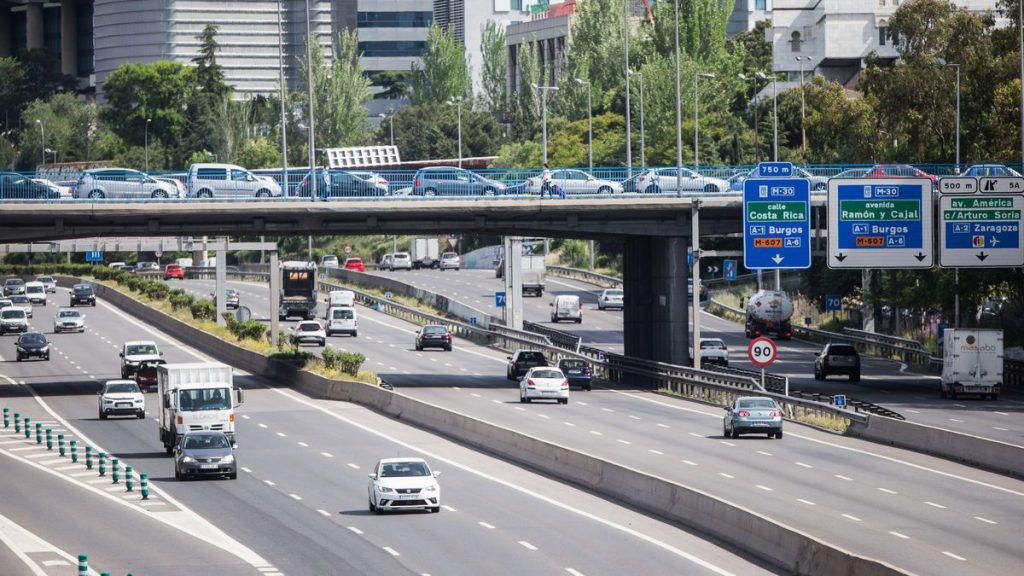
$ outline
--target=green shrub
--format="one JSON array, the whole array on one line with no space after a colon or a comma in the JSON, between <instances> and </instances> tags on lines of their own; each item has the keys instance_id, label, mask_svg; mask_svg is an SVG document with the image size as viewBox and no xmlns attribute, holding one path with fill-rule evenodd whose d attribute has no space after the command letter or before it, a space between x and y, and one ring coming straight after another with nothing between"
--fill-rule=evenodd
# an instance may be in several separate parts
<instances>
[{"instance_id":1,"label":"green shrub","mask_svg":"<svg viewBox=\"0 0 1024 576\"><path fill-rule=\"evenodd\" d=\"M340 356L342 352L334 350L330 348L325 348L322 352L322 361L325 367L329 369L334 369L339 367L341 360Z\"/></svg>"},{"instance_id":2,"label":"green shrub","mask_svg":"<svg viewBox=\"0 0 1024 576\"><path fill-rule=\"evenodd\" d=\"M360 369L366 358L363 354L352 352L338 352L338 361L340 364L340 368L343 372L352 376L358 375Z\"/></svg>"},{"instance_id":3,"label":"green shrub","mask_svg":"<svg viewBox=\"0 0 1024 576\"><path fill-rule=\"evenodd\" d=\"M191 313L194 319L199 320L214 320L216 317L216 308L213 300L201 299L193 302L190 306Z\"/></svg>"},{"instance_id":4,"label":"green shrub","mask_svg":"<svg viewBox=\"0 0 1024 576\"><path fill-rule=\"evenodd\" d=\"M190 311L192 306L195 302L195 298L189 294L179 293L172 293L168 299L171 305L172 310L176 311L184 309L189 309Z\"/></svg>"},{"instance_id":5,"label":"green shrub","mask_svg":"<svg viewBox=\"0 0 1024 576\"><path fill-rule=\"evenodd\" d=\"M163 300L167 299L169 293L169 289L167 285L161 282L157 282L149 281L145 287L144 292L149 298L156 300Z\"/></svg>"},{"instance_id":6,"label":"green shrub","mask_svg":"<svg viewBox=\"0 0 1024 576\"><path fill-rule=\"evenodd\" d=\"M249 320L245 322L239 322L232 313L226 311L223 315L228 329L234 336L240 340L250 340L259 341L264 337L267 327L262 323L256 320Z\"/></svg>"}]
</instances>

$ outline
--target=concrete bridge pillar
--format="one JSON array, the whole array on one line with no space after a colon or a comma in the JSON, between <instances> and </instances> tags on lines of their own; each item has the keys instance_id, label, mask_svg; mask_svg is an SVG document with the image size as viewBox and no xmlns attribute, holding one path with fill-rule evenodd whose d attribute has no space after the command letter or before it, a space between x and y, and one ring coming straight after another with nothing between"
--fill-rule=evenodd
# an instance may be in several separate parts
<instances>
[{"instance_id":1,"label":"concrete bridge pillar","mask_svg":"<svg viewBox=\"0 0 1024 576\"><path fill-rule=\"evenodd\" d=\"M30 3L26 5L26 46L28 50L44 48L44 34L43 5L40 3Z\"/></svg>"},{"instance_id":2,"label":"concrete bridge pillar","mask_svg":"<svg viewBox=\"0 0 1024 576\"><path fill-rule=\"evenodd\" d=\"M626 239L624 259L624 290L625 294L624 327L625 355L683 366L689 364L689 312L687 256L688 239L681 237L634 237Z\"/></svg>"}]
</instances>

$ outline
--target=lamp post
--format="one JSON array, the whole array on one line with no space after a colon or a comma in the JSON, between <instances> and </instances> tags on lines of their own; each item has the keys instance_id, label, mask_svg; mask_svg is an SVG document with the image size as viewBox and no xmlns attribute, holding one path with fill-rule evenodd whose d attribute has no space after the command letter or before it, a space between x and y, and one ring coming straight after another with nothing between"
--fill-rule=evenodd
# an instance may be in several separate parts
<instances>
[{"instance_id":1,"label":"lamp post","mask_svg":"<svg viewBox=\"0 0 1024 576\"><path fill-rule=\"evenodd\" d=\"M699 89L698 82L699 78L715 79L715 75L712 73L695 72L694 79L694 100L695 104L694 113L694 170L699 169Z\"/></svg>"},{"instance_id":2,"label":"lamp post","mask_svg":"<svg viewBox=\"0 0 1024 576\"><path fill-rule=\"evenodd\" d=\"M457 117L458 151L458 166L462 168L462 125L461 120L462 98L451 98L448 102L449 105L453 105L457 107Z\"/></svg>"},{"instance_id":3,"label":"lamp post","mask_svg":"<svg viewBox=\"0 0 1024 576\"><path fill-rule=\"evenodd\" d=\"M287 104L284 65L283 14L282 0L278 0L277 6L278 28L279 62L280 104L281 128L282 180L282 186L283 196L287 197L289 192L288 179L287 136L286 106Z\"/></svg>"},{"instance_id":4,"label":"lamp post","mask_svg":"<svg viewBox=\"0 0 1024 576\"><path fill-rule=\"evenodd\" d=\"M55 164L58 162L58 154L57 150L47 148L45 149L44 150L44 160L45 158L45 154L53 154L53 160Z\"/></svg>"},{"instance_id":5,"label":"lamp post","mask_svg":"<svg viewBox=\"0 0 1024 576\"><path fill-rule=\"evenodd\" d=\"M806 152L806 142L805 119L805 102L804 79L804 61L810 61L810 56L797 56L796 59L799 63L800 67L800 84L801 106L801 150L804 155Z\"/></svg>"},{"instance_id":6,"label":"lamp post","mask_svg":"<svg viewBox=\"0 0 1024 576\"><path fill-rule=\"evenodd\" d=\"M589 172L593 174L593 141L592 137L593 133L592 120L592 87L589 81L577 78L575 80L578 84L587 86L588 129L588 162Z\"/></svg>"},{"instance_id":7,"label":"lamp post","mask_svg":"<svg viewBox=\"0 0 1024 576\"><path fill-rule=\"evenodd\" d=\"M624 67L626 78L625 101L626 139L626 153L627 179L631 177L632 173L631 127L630 87L629 76L630 69L629 58L630 14L631 1L623 2L624 6L624 22L623 26L624 46L624 52L625 56Z\"/></svg>"},{"instance_id":8,"label":"lamp post","mask_svg":"<svg viewBox=\"0 0 1024 576\"><path fill-rule=\"evenodd\" d=\"M306 42L308 117L308 158L311 174L315 174L312 170L315 170L315 133L314 110L313 91L314 71L312 65L312 43L314 40L312 33L311 22L310 5L309 0L305 0L306 22L306 34L307 38ZM311 199L315 201L317 197L317 177L311 177L311 186L310 195Z\"/></svg>"},{"instance_id":9,"label":"lamp post","mask_svg":"<svg viewBox=\"0 0 1024 576\"><path fill-rule=\"evenodd\" d=\"M961 115L960 96L960 64L950 63L941 58L936 58L936 62L939 66L955 68L956 74L956 135L956 157L955 161L956 165L956 173L959 174L960 168L960 119Z\"/></svg>"},{"instance_id":10,"label":"lamp post","mask_svg":"<svg viewBox=\"0 0 1024 576\"><path fill-rule=\"evenodd\" d=\"M541 91L542 103L542 162L546 164L548 162L547 145L548 141L547 132L547 122L546 99L546 95L548 91L558 91L558 86L541 86L534 83L530 83L533 89Z\"/></svg>"},{"instance_id":11,"label":"lamp post","mask_svg":"<svg viewBox=\"0 0 1024 576\"><path fill-rule=\"evenodd\" d=\"M681 193L682 148L681 120L682 122L681 101L680 38L679 23L679 0L674 0L674 20L675 64L675 102L676 108L675 112L676 134L676 166L677 194Z\"/></svg>"},{"instance_id":12,"label":"lamp post","mask_svg":"<svg viewBox=\"0 0 1024 576\"><path fill-rule=\"evenodd\" d=\"M777 97L777 82L774 73L771 78L773 89L773 161L778 161L778 120ZM769 77L762 72L757 72L756 77L763 80L767 80Z\"/></svg>"},{"instance_id":13,"label":"lamp post","mask_svg":"<svg viewBox=\"0 0 1024 576\"><path fill-rule=\"evenodd\" d=\"M394 147L394 137L393 114L393 110L389 109L387 114L381 113L377 115L382 119L388 118L390 125L390 145Z\"/></svg>"},{"instance_id":14,"label":"lamp post","mask_svg":"<svg viewBox=\"0 0 1024 576\"><path fill-rule=\"evenodd\" d=\"M39 119L36 119L35 122L39 127L41 132L41 144L42 164L46 164L45 139L45 131L43 122Z\"/></svg>"},{"instance_id":15,"label":"lamp post","mask_svg":"<svg viewBox=\"0 0 1024 576\"><path fill-rule=\"evenodd\" d=\"M646 166L645 155L645 125L644 116L643 77L642 72L628 71L629 76L636 76L639 81L640 114L640 142L641 146L640 153L640 161L641 167Z\"/></svg>"},{"instance_id":16,"label":"lamp post","mask_svg":"<svg viewBox=\"0 0 1024 576\"><path fill-rule=\"evenodd\" d=\"M754 130L755 164L759 163L759 147L758 124L759 120L758 115L758 109L756 100L757 88L756 84L757 82L757 77L748 77L741 73L737 75L741 80L751 82L753 87L751 100L754 113Z\"/></svg>"},{"instance_id":17,"label":"lamp post","mask_svg":"<svg viewBox=\"0 0 1024 576\"><path fill-rule=\"evenodd\" d=\"M145 170L148 174L149 169L149 165L148 163L149 159L148 148L148 130L152 120L151 118L147 118L145 123L144 138L145 160Z\"/></svg>"}]
</instances>

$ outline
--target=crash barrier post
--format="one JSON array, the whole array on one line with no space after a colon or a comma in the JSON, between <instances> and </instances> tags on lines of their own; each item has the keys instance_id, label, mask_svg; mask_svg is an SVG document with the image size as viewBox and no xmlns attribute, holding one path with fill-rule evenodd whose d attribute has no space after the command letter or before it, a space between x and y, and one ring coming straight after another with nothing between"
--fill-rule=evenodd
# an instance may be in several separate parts
<instances>
[{"instance_id":1,"label":"crash barrier post","mask_svg":"<svg viewBox=\"0 0 1024 576\"><path fill-rule=\"evenodd\" d=\"M133 478L133 470L132 466L125 465L125 483L127 492L133 492L134 487Z\"/></svg>"},{"instance_id":2,"label":"crash barrier post","mask_svg":"<svg viewBox=\"0 0 1024 576\"><path fill-rule=\"evenodd\" d=\"M87 445L85 449L86 463L86 470L92 470L93 466L93 450L91 446Z\"/></svg>"},{"instance_id":3,"label":"crash barrier post","mask_svg":"<svg viewBox=\"0 0 1024 576\"><path fill-rule=\"evenodd\" d=\"M21 417L20 413L15 412L14 416L15 432L16 434L21 433Z\"/></svg>"},{"instance_id":4,"label":"crash barrier post","mask_svg":"<svg viewBox=\"0 0 1024 576\"><path fill-rule=\"evenodd\" d=\"M3 423L5 429L10 427L10 409L4 406L3 411Z\"/></svg>"},{"instance_id":5,"label":"crash barrier post","mask_svg":"<svg viewBox=\"0 0 1024 576\"><path fill-rule=\"evenodd\" d=\"M70 449L71 461L76 464L78 461L77 444L77 440L72 439L69 443L70 445Z\"/></svg>"},{"instance_id":6,"label":"crash barrier post","mask_svg":"<svg viewBox=\"0 0 1024 576\"><path fill-rule=\"evenodd\" d=\"M140 485L142 500L148 500L149 494L148 473L139 473L140 481Z\"/></svg>"},{"instance_id":7,"label":"crash barrier post","mask_svg":"<svg viewBox=\"0 0 1024 576\"><path fill-rule=\"evenodd\" d=\"M41 423L35 422L36 440L36 444L42 444L43 440L43 429Z\"/></svg>"},{"instance_id":8,"label":"crash barrier post","mask_svg":"<svg viewBox=\"0 0 1024 576\"><path fill-rule=\"evenodd\" d=\"M119 484L120 478L119 459L111 457L112 484Z\"/></svg>"},{"instance_id":9,"label":"crash barrier post","mask_svg":"<svg viewBox=\"0 0 1024 576\"><path fill-rule=\"evenodd\" d=\"M45 431L47 450L52 451L53 447L53 443L52 428L46 428Z\"/></svg>"},{"instance_id":10,"label":"crash barrier post","mask_svg":"<svg viewBox=\"0 0 1024 576\"><path fill-rule=\"evenodd\" d=\"M78 576L88 576L89 572L88 561L88 556L85 554L78 554Z\"/></svg>"},{"instance_id":11,"label":"crash barrier post","mask_svg":"<svg viewBox=\"0 0 1024 576\"><path fill-rule=\"evenodd\" d=\"M66 455L65 444L65 439L64 434L60 433L57 438L58 438L58 451L60 456L63 457Z\"/></svg>"},{"instance_id":12,"label":"crash barrier post","mask_svg":"<svg viewBox=\"0 0 1024 576\"><path fill-rule=\"evenodd\" d=\"M105 476L106 472L106 456L107 456L105 452L99 452L99 458L98 475L101 477Z\"/></svg>"}]
</instances>

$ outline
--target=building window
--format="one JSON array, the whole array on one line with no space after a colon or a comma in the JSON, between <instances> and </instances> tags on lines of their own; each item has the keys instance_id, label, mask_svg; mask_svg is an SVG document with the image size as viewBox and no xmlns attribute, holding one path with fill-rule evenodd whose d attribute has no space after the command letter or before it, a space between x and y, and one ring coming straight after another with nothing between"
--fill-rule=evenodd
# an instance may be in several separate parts
<instances>
[{"instance_id":1,"label":"building window","mask_svg":"<svg viewBox=\"0 0 1024 576\"><path fill-rule=\"evenodd\" d=\"M794 31L791 35L791 52L801 52L801 47L802 41L800 32Z\"/></svg>"},{"instance_id":2,"label":"building window","mask_svg":"<svg viewBox=\"0 0 1024 576\"><path fill-rule=\"evenodd\" d=\"M882 25L878 27L879 33L879 46L886 46L888 39L888 26Z\"/></svg>"},{"instance_id":3,"label":"building window","mask_svg":"<svg viewBox=\"0 0 1024 576\"><path fill-rule=\"evenodd\" d=\"M755 5L755 9L763 11L767 9L766 4L767 6L767 0L756 0Z\"/></svg>"},{"instance_id":4,"label":"building window","mask_svg":"<svg viewBox=\"0 0 1024 576\"><path fill-rule=\"evenodd\" d=\"M428 28L433 20L433 13L429 11L406 11L400 12L378 11L359 12L357 16L357 27L362 28Z\"/></svg>"},{"instance_id":5,"label":"building window","mask_svg":"<svg viewBox=\"0 0 1024 576\"><path fill-rule=\"evenodd\" d=\"M364 57L416 57L421 56L426 49L426 41L367 41L358 43L358 49Z\"/></svg>"},{"instance_id":6,"label":"building window","mask_svg":"<svg viewBox=\"0 0 1024 576\"><path fill-rule=\"evenodd\" d=\"M879 7L885 7L886 5L886 0L879 0Z\"/></svg>"}]
</instances>

